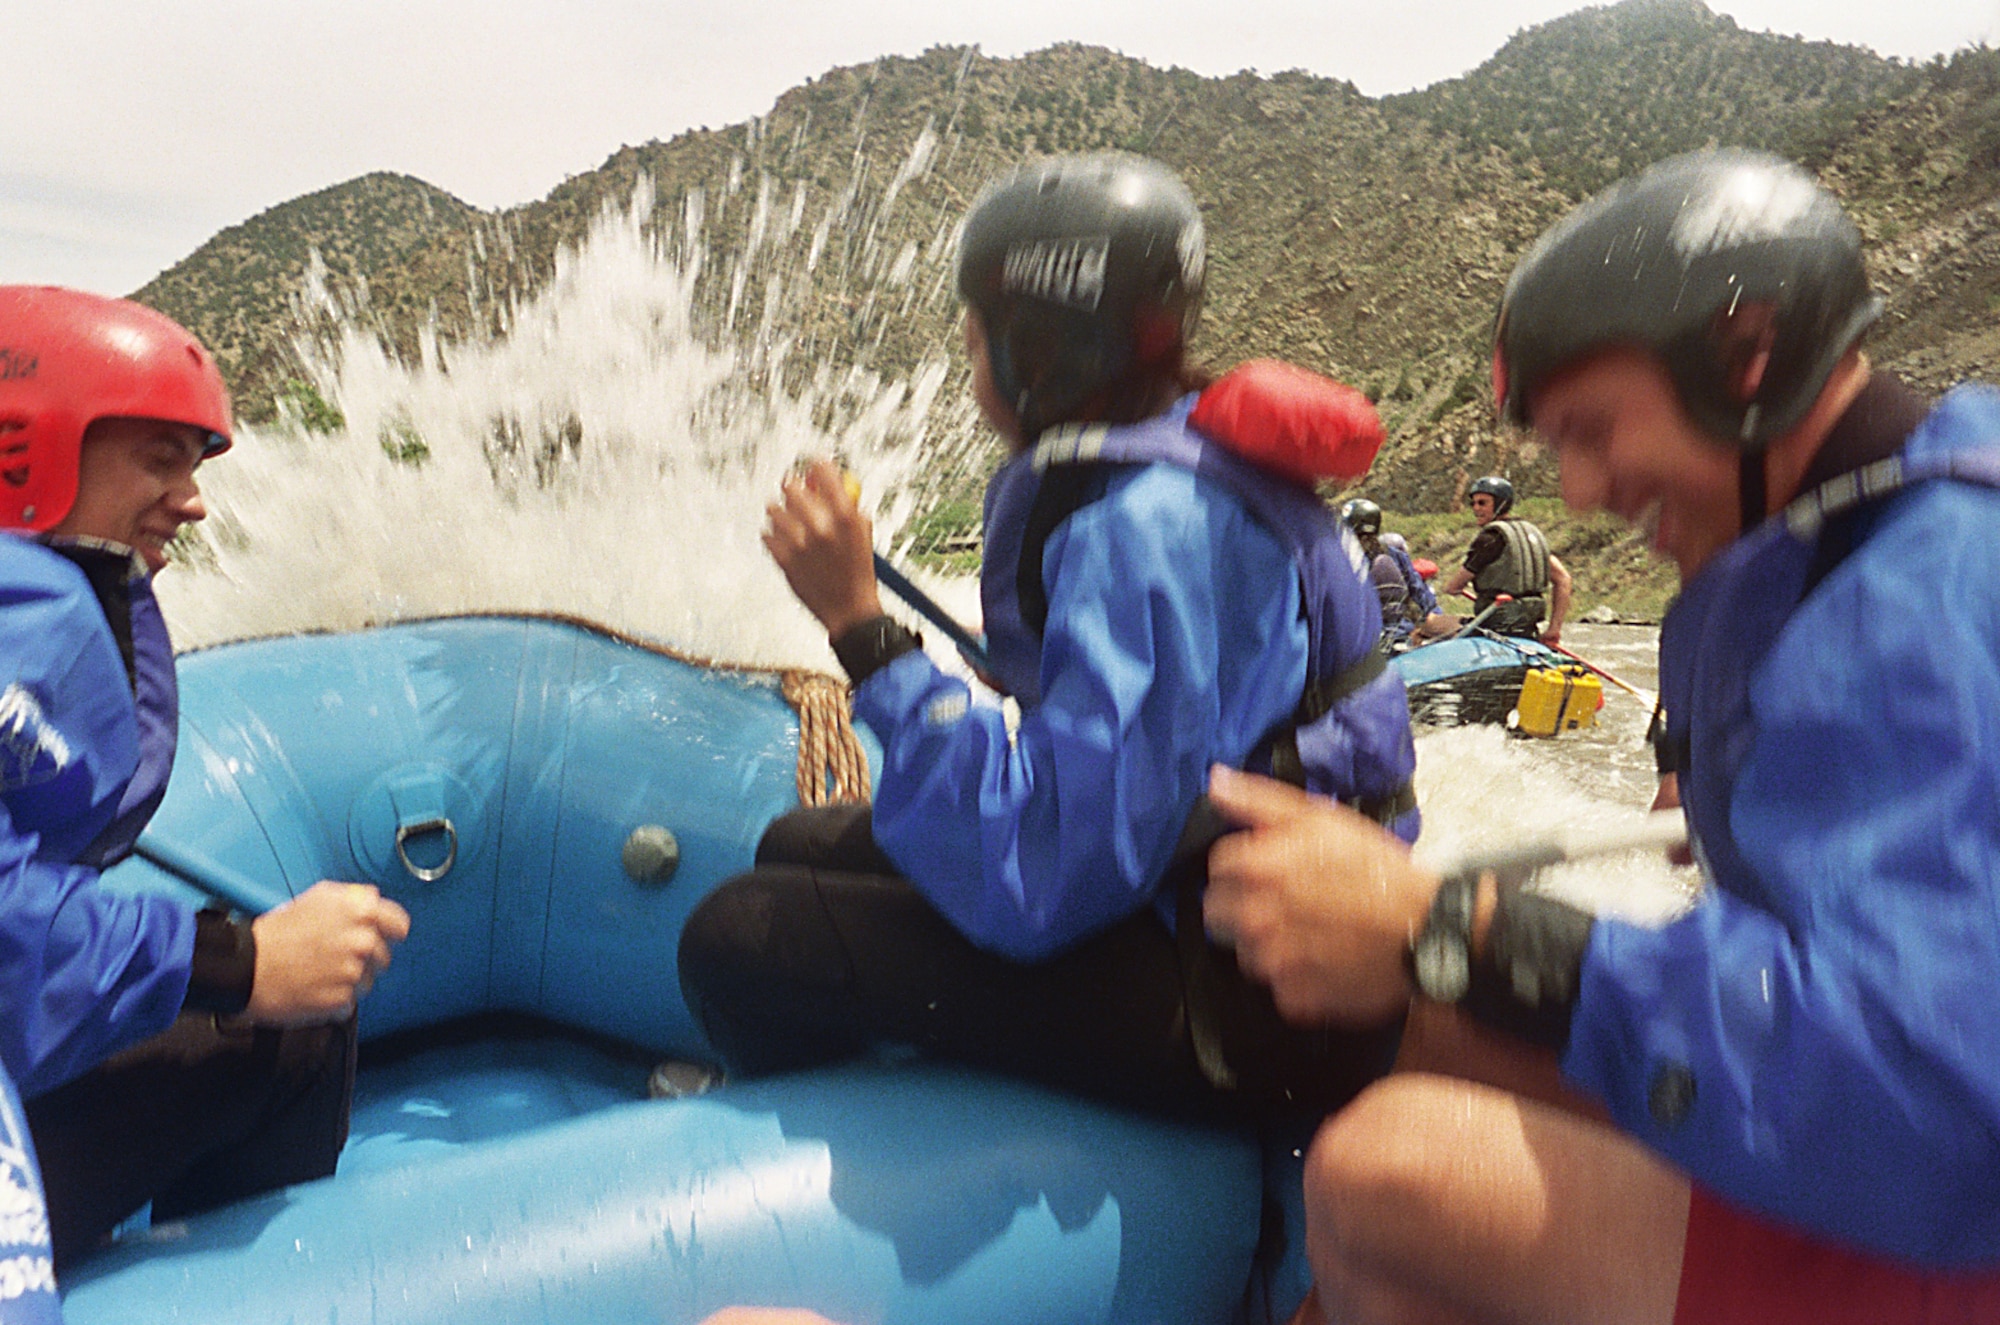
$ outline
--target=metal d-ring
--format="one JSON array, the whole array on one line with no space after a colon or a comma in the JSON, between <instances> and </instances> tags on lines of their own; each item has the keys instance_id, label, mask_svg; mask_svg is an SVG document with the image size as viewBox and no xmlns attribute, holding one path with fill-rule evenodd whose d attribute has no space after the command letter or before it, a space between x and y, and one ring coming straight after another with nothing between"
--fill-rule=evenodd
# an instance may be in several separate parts
<instances>
[{"instance_id":1,"label":"metal d-ring","mask_svg":"<svg viewBox=\"0 0 2000 1325\"><path fill-rule=\"evenodd\" d=\"M412 877L423 882L432 882L447 875L454 865L458 847L458 837L452 821L447 817L438 817L411 824L398 825L395 837L395 849L400 862ZM406 849L406 842L411 837L429 833L441 830L446 836L448 844L446 855L442 863L434 867L420 867L411 860Z\"/></svg>"}]
</instances>

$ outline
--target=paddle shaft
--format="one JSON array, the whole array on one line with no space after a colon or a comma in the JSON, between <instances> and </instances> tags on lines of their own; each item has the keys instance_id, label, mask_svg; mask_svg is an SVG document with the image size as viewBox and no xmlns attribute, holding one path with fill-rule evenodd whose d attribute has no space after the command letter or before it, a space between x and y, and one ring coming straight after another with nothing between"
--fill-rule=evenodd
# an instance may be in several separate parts
<instances>
[{"instance_id":1,"label":"paddle shaft","mask_svg":"<svg viewBox=\"0 0 2000 1325\"><path fill-rule=\"evenodd\" d=\"M874 557L874 567L878 580L927 620L944 632L957 646L960 652L973 667L983 672L990 671L990 660L983 643L879 552Z\"/></svg>"},{"instance_id":2,"label":"paddle shaft","mask_svg":"<svg viewBox=\"0 0 2000 1325\"><path fill-rule=\"evenodd\" d=\"M1686 818L1679 809L1655 811L1635 826L1607 830L1563 832L1459 859L1444 872L1449 879L1492 872L1504 883L1519 883L1538 870L1551 866L1634 850L1671 850L1687 844Z\"/></svg>"},{"instance_id":3,"label":"paddle shaft","mask_svg":"<svg viewBox=\"0 0 2000 1325\"><path fill-rule=\"evenodd\" d=\"M250 879L193 850L149 834L141 837L134 847L134 854L158 868L250 915L257 915L269 909L270 904L263 890Z\"/></svg>"},{"instance_id":4,"label":"paddle shaft","mask_svg":"<svg viewBox=\"0 0 2000 1325\"><path fill-rule=\"evenodd\" d=\"M1496 601L1478 613L1450 637L1454 639L1465 637L1474 631L1494 612L1501 606L1501 602Z\"/></svg>"},{"instance_id":5,"label":"paddle shaft","mask_svg":"<svg viewBox=\"0 0 2000 1325\"><path fill-rule=\"evenodd\" d=\"M1582 657L1570 649L1558 643L1549 646L1584 666L1593 672L1623 689L1649 706L1657 704L1657 697L1626 682L1600 666Z\"/></svg>"}]
</instances>

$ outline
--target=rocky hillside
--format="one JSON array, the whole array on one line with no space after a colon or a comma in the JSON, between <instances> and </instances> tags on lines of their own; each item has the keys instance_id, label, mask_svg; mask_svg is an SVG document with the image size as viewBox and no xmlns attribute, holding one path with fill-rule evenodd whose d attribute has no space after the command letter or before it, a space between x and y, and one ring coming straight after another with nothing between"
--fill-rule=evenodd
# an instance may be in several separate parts
<instances>
[{"instance_id":1,"label":"rocky hillside","mask_svg":"<svg viewBox=\"0 0 2000 1325\"><path fill-rule=\"evenodd\" d=\"M1196 354L1217 365L1256 354L1287 357L1356 382L1377 398L1393 434L1367 490L1398 511L1450 510L1477 473L1505 468L1530 495L1554 492L1552 467L1526 439L1496 432L1485 396L1488 323L1503 279L1522 245L1575 200L1642 162L1719 141L1773 148L1813 166L1862 219L1891 312L1877 344L1889 363L1932 386L2000 367L2000 67L2000 52L1968 51L1918 68L1853 48L1743 31L1696 0L1625 0L1521 32L1474 72L1416 93L1370 100L1349 84L1299 73L1208 79L1089 47L1061 46L1009 61L949 48L832 71L787 93L757 121L628 148L524 208L483 214L417 180L377 174L285 204L225 232L138 293L214 343L250 417L268 416L287 386L294 338L311 325L297 291L309 284L376 318L386 340L408 353L426 322L448 337L491 333L606 207L649 196L663 244L707 246L700 291L710 335L764 334L789 343L788 371L832 361L903 374L927 354L955 353L950 269L952 228L981 181L1031 153L1111 148L1150 152L1180 171L1205 209L1211 244L1209 309Z\"/></svg>"},{"instance_id":2,"label":"rocky hillside","mask_svg":"<svg viewBox=\"0 0 2000 1325\"><path fill-rule=\"evenodd\" d=\"M273 401L295 373L291 342L311 321L304 300L310 280L365 300L391 325L408 334L439 305L462 314L467 277L465 256L483 214L451 195L412 177L378 173L286 202L221 233L135 294L193 329L212 350L247 416L268 417Z\"/></svg>"}]
</instances>

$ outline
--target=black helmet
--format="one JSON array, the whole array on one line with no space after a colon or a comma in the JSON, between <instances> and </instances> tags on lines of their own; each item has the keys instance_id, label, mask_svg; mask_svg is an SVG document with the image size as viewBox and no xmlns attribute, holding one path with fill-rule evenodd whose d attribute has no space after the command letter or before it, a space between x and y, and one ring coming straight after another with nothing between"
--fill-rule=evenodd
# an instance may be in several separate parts
<instances>
[{"instance_id":1,"label":"black helmet","mask_svg":"<svg viewBox=\"0 0 2000 1325\"><path fill-rule=\"evenodd\" d=\"M1382 510L1378 504L1366 498L1355 498L1347 501L1340 508L1341 519L1357 534L1379 535L1382 523Z\"/></svg>"},{"instance_id":2,"label":"black helmet","mask_svg":"<svg viewBox=\"0 0 2000 1325\"><path fill-rule=\"evenodd\" d=\"M1071 417L1109 387L1176 366L1199 315L1205 263L1205 233L1199 210L1181 182L1160 163L1128 154L1054 157L1026 165L988 185L973 205L961 233L958 290L982 320L995 386L1020 418L1024 437Z\"/></svg>"},{"instance_id":3,"label":"black helmet","mask_svg":"<svg viewBox=\"0 0 2000 1325\"><path fill-rule=\"evenodd\" d=\"M1882 311L1864 273L1860 234L1833 198L1803 170L1775 156L1735 149L1699 151L1670 159L1619 183L1581 205L1544 234L1516 266L1504 293L1496 331L1495 386L1498 406L1508 420L1525 423L1527 399L1557 370L1591 350L1625 343L1659 354L1690 417L1703 428L1754 455L1796 424L1811 406L1838 362ZM1723 316L1747 305L1770 308L1770 358L1752 400L1739 402L1730 390L1730 348L1718 337Z\"/></svg>"},{"instance_id":4,"label":"black helmet","mask_svg":"<svg viewBox=\"0 0 2000 1325\"><path fill-rule=\"evenodd\" d=\"M1515 498L1515 490L1510 481L1501 476L1489 475L1474 481L1467 490L1468 501L1474 495L1486 494L1493 498L1496 517L1504 515L1510 510Z\"/></svg>"}]
</instances>

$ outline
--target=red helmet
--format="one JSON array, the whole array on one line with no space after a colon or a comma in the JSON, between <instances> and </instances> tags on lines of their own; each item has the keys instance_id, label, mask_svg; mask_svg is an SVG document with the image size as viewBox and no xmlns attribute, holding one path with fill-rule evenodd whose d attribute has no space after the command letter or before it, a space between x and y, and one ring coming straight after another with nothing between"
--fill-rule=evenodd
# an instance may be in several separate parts
<instances>
[{"instance_id":1,"label":"red helmet","mask_svg":"<svg viewBox=\"0 0 2000 1325\"><path fill-rule=\"evenodd\" d=\"M231 410L227 391L212 357L190 333L162 314L133 302L56 287L0 286L0 529L43 531L61 523L76 501L82 435L90 424L102 418L153 419L195 427L208 433L204 459L231 446Z\"/></svg>"}]
</instances>

